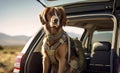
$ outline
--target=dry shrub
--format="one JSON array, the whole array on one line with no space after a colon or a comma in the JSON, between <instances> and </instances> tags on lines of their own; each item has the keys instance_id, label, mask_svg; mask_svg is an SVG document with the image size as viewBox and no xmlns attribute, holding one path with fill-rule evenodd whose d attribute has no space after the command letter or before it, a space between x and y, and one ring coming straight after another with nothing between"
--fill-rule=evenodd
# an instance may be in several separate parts
<instances>
[{"instance_id":1,"label":"dry shrub","mask_svg":"<svg viewBox=\"0 0 120 73\"><path fill-rule=\"evenodd\" d=\"M15 54L15 52L13 51L11 51L10 54Z\"/></svg>"},{"instance_id":2,"label":"dry shrub","mask_svg":"<svg viewBox=\"0 0 120 73\"><path fill-rule=\"evenodd\" d=\"M4 51L3 54L8 54L8 51Z\"/></svg>"}]
</instances>

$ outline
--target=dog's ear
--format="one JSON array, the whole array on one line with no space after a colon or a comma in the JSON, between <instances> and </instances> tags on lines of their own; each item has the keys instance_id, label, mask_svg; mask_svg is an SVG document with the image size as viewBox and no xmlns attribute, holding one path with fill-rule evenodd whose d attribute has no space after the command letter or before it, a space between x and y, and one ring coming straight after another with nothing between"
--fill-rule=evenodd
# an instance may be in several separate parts
<instances>
[{"instance_id":1,"label":"dog's ear","mask_svg":"<svg viewBox=\"0 0 120 73\"><path fill-rule=\"evenodd\" d=\"M50 8L51 7L46 7L39 16L40 20L43 25L46 24L47 20L47 13Z\"/></svg>"},{"instance_id":2,"label":"dog's ear","mask_svg":"<svg viewBox=\"0 0 120 73\"><path fill-rule=\"evenodd\" d=\"M39 17L42 24L43 25L44 25L46 21L44 19L42 15L40 13Z\"/></svg>"},{"instance_id":3,"label":"dog's ear","mask_svg":"<svg viewBox=\"0 0 120 73\"><path fill-rule=\"evenodd\" d=\"M64 27L67 23L67 19L65 11L63 7L58 7L59 10L61 14L61 22L63 26L64 24Z\"/></svg>"}]
</instances>

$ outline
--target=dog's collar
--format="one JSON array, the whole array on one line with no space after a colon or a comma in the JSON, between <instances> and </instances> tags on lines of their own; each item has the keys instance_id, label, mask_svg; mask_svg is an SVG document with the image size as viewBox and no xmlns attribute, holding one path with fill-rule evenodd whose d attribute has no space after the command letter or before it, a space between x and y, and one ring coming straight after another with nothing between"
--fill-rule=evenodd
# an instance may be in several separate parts
<instances>
[{"instance_id":1,"label":"dog's collar","mask_svg":"<svg viewBox=\"0 0 120 73\"><path fill-rule=\"evenodd\" d=\"M46 34L46 36L48 40L49 41L53 41L58 39L62 37L62 35L66 32L62 30L61 32L56 34L57 35L52 35Z\"/></svg>"}]
</instances>

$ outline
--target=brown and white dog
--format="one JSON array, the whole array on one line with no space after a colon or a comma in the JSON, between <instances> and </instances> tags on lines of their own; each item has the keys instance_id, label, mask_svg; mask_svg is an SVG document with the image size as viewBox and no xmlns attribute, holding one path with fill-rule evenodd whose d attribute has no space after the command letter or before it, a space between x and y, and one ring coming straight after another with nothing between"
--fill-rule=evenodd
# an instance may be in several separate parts
<instances>
[{"instance_id":1,"label":"brown and white dog","mask_svg":"<svg viewBox=\"0 0 120 73\"><path fill-rule=\"evenodd\" d=\"M67 60L68 52L68 42L66 42L67 39L65 35L64 37L61 41L61 39L65 34L62 27L66 25L67 24L67 20L66 15L63 8L61 7L46 7L40 15L40 20L43 25L46 35L43 41L42 49L41 52L43 56L43 73L49 73L49 71L52 64L52 72L55 73L75 73L76 69L76 68L70 66L70 62L69 64ZM77 59L78 58L74 57L72 58L71 59L73 64L78 65L77 60ZM56 43L59 42L61 43L57 43L60 45L57 45L57 47L55 46L55 48L56 49L52 49L54 48L53 44L54 45L55 44L56 45ZM53 48L51 48L52 45L53 47ZM69 65L69 69L68 67ZM53 56L50 56L51 55Z\"/></svg>"}]
</instances>

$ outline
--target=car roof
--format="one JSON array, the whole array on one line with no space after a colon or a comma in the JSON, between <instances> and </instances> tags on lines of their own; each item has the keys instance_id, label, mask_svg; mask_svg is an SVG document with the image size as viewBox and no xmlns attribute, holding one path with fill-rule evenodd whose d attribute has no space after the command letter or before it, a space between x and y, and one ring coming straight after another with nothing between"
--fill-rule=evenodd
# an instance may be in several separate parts
<instances>
[{"instance_id":1,"label":"car roof","mask_svg":"<svg viewBox=\"0 0 120 73\"><path fill-rule=\"evenodd\" d=\"M73 26L82 28L87 29L96 28L94 29L100 31L105 30L112 30L113 28L113 23L114 25L113 21L112 16L111 16L108 14L89 14L87 15L81 15L71 16L67 17L68 19L68 26Z\"/></svg>"}]
</instances>

